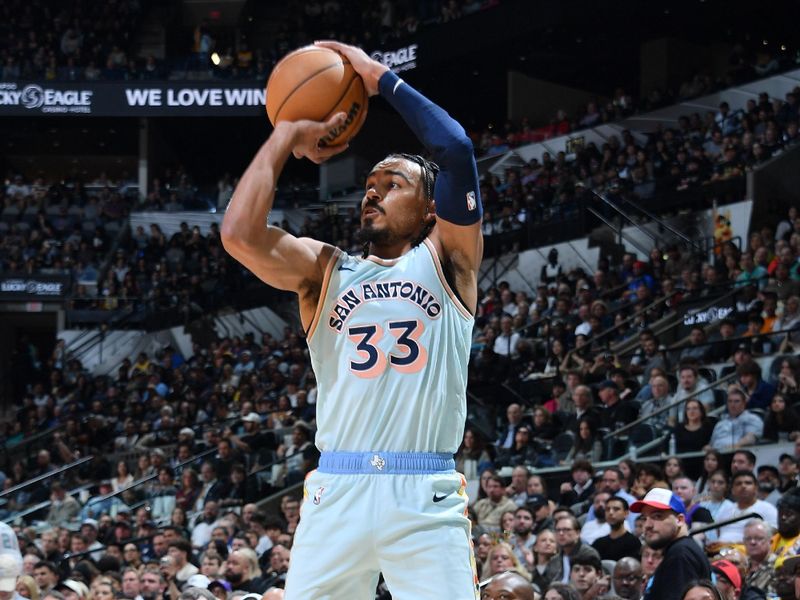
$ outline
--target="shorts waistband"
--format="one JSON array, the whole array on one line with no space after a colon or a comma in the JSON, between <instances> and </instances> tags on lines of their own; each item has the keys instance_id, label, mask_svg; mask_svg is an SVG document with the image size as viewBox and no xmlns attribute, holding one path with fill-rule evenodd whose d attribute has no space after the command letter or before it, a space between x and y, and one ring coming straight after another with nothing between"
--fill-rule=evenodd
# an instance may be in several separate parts
<instances>
[{"instance_id":1,"label":"shorts waistband","mask_svg":"<svg viewBox=\"0 0 800 600\"><path fill-rule=\"evenodd\" d=\"M323 473L342 474L425 474L452 471L456 468L452 454L442 453L402 452L322 452L319 463L318 471Z\"/></svg>"}]
</instances>

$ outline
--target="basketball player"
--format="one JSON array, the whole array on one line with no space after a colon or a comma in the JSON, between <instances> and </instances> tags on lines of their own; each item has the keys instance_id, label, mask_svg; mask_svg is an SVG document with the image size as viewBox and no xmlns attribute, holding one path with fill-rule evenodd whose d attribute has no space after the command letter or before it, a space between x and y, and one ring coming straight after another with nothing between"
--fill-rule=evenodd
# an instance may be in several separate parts
<instances>
[{"instance_id":1,"label":"basketball player","mask_svg":"<svg viewBox=\"0 0 800 600\"><path fill-rule=\"evenodd\" d=\"M483 248L480 225L482 210L472 146L462 127L442 110L360 49L333 42L319 44L343 53L362 77L369 95L380 94L395 108L432 154L437 165L411 155L391 155L375 165L367 178L360 211L365 257L351 256L317 240L297 238L265 223L272 204L277 177L290 154L321 162L342 151L345 147L321 148L318 140L345 121L342 113L323 124L306 121L278 124L242 177L223 221L222 238L227 251L269 285L297 292L318 388L316 443L321 452L319 468L307 477L303 504L286 585L286 600L371 600L381 572L395 600L476 599L477 583L472 558L464 478L454 470L453 455L461 440L465 423L467 367L477 294L477 275Z\"/></svg>"}]
</instances>

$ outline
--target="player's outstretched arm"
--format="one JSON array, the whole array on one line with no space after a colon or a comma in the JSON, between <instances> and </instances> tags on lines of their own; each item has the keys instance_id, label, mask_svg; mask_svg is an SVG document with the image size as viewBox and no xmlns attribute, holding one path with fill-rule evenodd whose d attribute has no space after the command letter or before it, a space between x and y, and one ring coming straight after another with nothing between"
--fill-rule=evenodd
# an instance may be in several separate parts
<instances>
[{"instance_id":1,"label":"player's outstretched arm","mask_svg":"<svg viewBox=\"0 0 800 600\"><path fill-rule=\"evenodd\" d=\"M482 206L472 143L462 127L440 107L415 90L382 64L372 59L361 49L341 43L324 41L317 44L337 51L345 55L362 78L369 95L381 94L399 113L430 152L440 169L434 192L437 220L431 237L440 244L443 256L454 268L457 289L462 298L474 312L477 301L477 274L482 257L483 245L481 230Z\"/></svg>"},{"instance_id":2,"label":"player's outstretched arm","mask_svg":"<svg viewBox=\"0 0 800 600\"><path fill-rule=\"evenodd\" d=\"M320 163L344 150L346 146L320 148L318 142L333 127L340 125L347 116L340 112L324 124L309 121L281 122L262 146L241 178L226 211L221 230L221 238L226 251L266 283L280 289L297 292L301 297L301 314L303 310L303 300L322 280L325 266L333 250L330 246L309 238L298 238L278 228L267 224L267 218L273 204L277 180L290 154L298 158L305 157L316 163Z\"/></svg>"}]
</instances>

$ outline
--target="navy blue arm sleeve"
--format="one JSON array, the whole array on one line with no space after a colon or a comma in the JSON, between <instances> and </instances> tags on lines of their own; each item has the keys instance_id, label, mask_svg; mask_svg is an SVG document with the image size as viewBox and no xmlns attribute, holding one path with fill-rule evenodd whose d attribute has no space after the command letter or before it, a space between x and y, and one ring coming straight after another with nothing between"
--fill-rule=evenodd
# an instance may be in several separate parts
<instances>
[{"instance_id":1,"label":"navy blue arm sleeve","mask_svg":"<svg viewBox=\"0 0 800 600\"><path fill-rule=\"evenodd\" d=\"M379 92L400 114L418 138L432 154L433 159L440 167L434 190L437 215L450 222L460 225L470 225L478 222L482 216L482 207L472 143L462 127L441 108L415 90L391 71L386 71L379 80Z\"/></svg>"}]
</instances>

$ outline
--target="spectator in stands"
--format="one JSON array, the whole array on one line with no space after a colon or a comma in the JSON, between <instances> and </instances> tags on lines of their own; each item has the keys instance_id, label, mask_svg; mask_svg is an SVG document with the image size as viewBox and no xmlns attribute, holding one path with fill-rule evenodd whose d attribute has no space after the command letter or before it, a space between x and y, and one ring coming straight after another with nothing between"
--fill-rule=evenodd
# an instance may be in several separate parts
<instances>
[{"instance_id":1,"label":"spectator in stands","mask_svg":"<svg viewBox=\"0 0 800 600\"><path fill-rule=\"evenodd\" d=\"M506 493L510 499L514 501L517 506L523 506L527 501L527 491L528 469L525 465L518 465L513 468L511 476L511 482L506 488Z\"/></svg>"},{"instance_id":2,"label":"spectator in stands","mask_svg":"<svg viewBox=\"0 0 800 600\"><path fill-rule=\"evenodd\" d=\"M474 509L478 519L478 523L485 529L495 531L499 530L500 524L500 518L503 513L509 511L515 511L517 506L511 499L506 496L505 489L505 485L501 477L497 475L491 475L486 482L487 497L479 500L475 503Z\"/></svg>"},{"instance_id":3,"label":"spectator in stands","mask_svg":"<svg viewBox=\"0 0 800 600\"><path fill-rule=\"evenodd\" d=\"M532 534L532 528L534 524L534 518L532 509L528 506L521 506L514 512L513 535L509 541L519 561L523 565L533 565L533 546L538 536Z\"/></svg>"},{"instance_id":4,"label":"spectator in stands","mask_svg":"<svg viewBox=\"0 0 800 600\"><path fill-rule=\"evenodd\" d=\"M681 350L679 357L681 361L688 358L695 359L702 365L707 359L710 353L711 348L707 343L707 339L704 326L696 325L691 328L689 338L688 346Z\"/></svg>"},{"instance_id":5,"label":"spectator in stands","mask_svg":"<svg viewBox=\"0 0 800 600\"><path fill-rule=\"evenodd\" d=\"M616 595L625 600L637 600L641 597L642 583L643 576L641 563L633 557L621 557L615 564L612 576L613 591Z\"/></svg>"},{"instance_id":6,"label":"spectator in stands","mask_svg":"<svg viewBox=\"0 0 800 600\"><path fill-rule=\"evenodd\" d=\"M486 560L483 565L481 576L483 579L508 571L513 571L520 574L528 580L530 577L527 571L518 560L511 547L507 542L501 541L493 545L489 550Z\"/></svg>"},{"instance_id":7,"label":"spectator in stands","mask_svg":"<svg viewBox=\"0 0 800 600\"><path fill-rule=\"evenodd\" d=\"M769 594L774 593L775 570L774 564L777 557L770 549L770 542L772 535L772 528L761 519L752 519L746 522L744 530L744 543L748 561L748 567L745 580L746 585L760 589Z\"/></svg>"},{"instance_id":8,"label":"spectator in stands","mask_svg":"<svg viewBox=\"0 0 800 600\"><path fill-rule=\"evenodd\" d=\"M798 554L800 547L800 490L792 488L783 495L779 501L777 509L777 532L772 536L770 549L779 559Z\"/></svg>"},{"instance_id":9,"label":"spectator in stands","mask_svg":"<svg viewBox=\"0 0 800 600\"><path fill-rule=\"evenodd\" d=\"M78 516L80 512L80 505L76 499L67 493L61 483L54 481L50 487L50 499L51 505L46 520L51 526L59 526L70 521Z\"/></svg>"},{"instance_id":10,"label":"spectator in stands","mask_svg":"<svg viewBox=\"0 0 800 600\"><path fill-rule=\"evenodd\" d=\"M774 506L757 498L757 479L753 472L742 471L734 474L732 481L731 494L734 504L718 511L716 521L724 521L751 511L761 515L763 519L773 527L777 527L777 512ZM745 522L741 521L719 528L719 542L743 544Z\"/></svg>"},{"instance_id":11,"label":"spectator in stands","mask_svg":"<svg viewBox=\"0 0 800 600\"><path fill-rule=\"evenodd\" d=\"M700 378L697 368L692 365L684 364L679 368L678 375L678 389L673 397L673 401L680 400L695 393L694 398L702 402L704 406L707 410L711 410L714 406L714 398L711 388L698 394L696 392L708 386L709 382L704 379Z\"/></svg>"},{"instance_id":12,"label":"spectator in stands","mask_svg":"<svg viewBox=\"0 0 800 600\"><path fill-rule=\"evenodd\" d=\"M777 392L772 398L764 422L763 439L776 442L780 439L788 439L793 440L800 436L800 417L792 406L787 406L786 400L783 394Z\"/></svg>"},{"instance_id":13,"label":"spectator in stands","mask_svg":"<svg viewBox=\"0 0 800 600\"><path fill-rule=\"evenodd\" d=\"M664 557L647 585L644 595L645 599L680 598L680 590L691 580L701 578L710 578L710 566L706 557L689 536L685 520L685 509L681 499L668 490L652 489L643 500L634 504L631 508L634 512L641 512L645 518L644 527L645 540L651 548L664 550Z\"/></svg>"},{"instance_id":14,"label":"spectator in stands","mask_svg":"<svg viewBox=\"0 0 800 600\"><path fill-rule=\"evenodd\" d=\"M469 480L477 479L480 472L484 466L491 465L491 460L481 433L473 428L467 427L465 430L462 443L455 455L456 463L456 470L464 475Z\"/></svg>"},{"instance_id":15,"label":"spectator in stands","mask_svg":"<svg viewBox=\"0 0 800 600\"><path fill-rule=\"evenodd\" d=\"M600 425L613 431L634 421L638 415L638 410L627 400L620 400L619 395L619 390L614 382L610 380L606 380L599 385L599 397L605 408L600 411Z\"/></svg>"},{"instance_id":16,"label":"spectator in stands","mask_svg":"<svg viewBox=\"0 0 800 600\"><path fill-rule=\"evenodd\" d=\"M610 527L610 531L608 535L599 538L593 542L592 546L596 549L603 560L619 560L625 556L636 557L640 556L641 544L637 537L627 531L626 524L630 515L628 503L624 498L613 496L607 499L605 503L605 515L606 521Z\"/></svg>"},{"instance_id":17,"label":"spectator in stands","mask_svg":"<svg viewBox=\"0 0 800 600\"><path fill-rule=\"evenodd\" d=\"M566 506L570 506L579 503L588 502L592 497L595 491L595 487L593 479L593 469L591 464L588 460L582 459L578 459L572 465L570 470L571 474L572 482L563 482L560 489L560 497L559 504Z\"/></svg>"},{"instance_id":18,"label":"spectator in stands","mask_svg":"<svg viewBox=\"0 0 800 600\"><path fill-rule=\"evenodd\" d=\"M800 368L800 364L796 358L791 357L781 359L780 370L778 374L777 391L781 393L788 402L793 405L800 400L800 388L798 384Z\"/></svg>"},{"instance_id":19,"label":"spectator in stands","mask_svg":"<svg viewBox=\"0 0 800 600\"><path fill-rule=\"evenodd\" d=\"M225 564L225 579L231 584L234 589L258 594L262 594L268 587L270 583L262 578L262 572L258 564L258 558L254 550L250 548L241 548L230 553ZM285 573L284 564L288 568L288 552L282 545L273 546L271 557L271 566L273 557L280 564L276 564L278 573Z\"/></svg>"},{"instance_id":20,"label":"spectator in stands","mask_svg":"<svg viewBox=\"0 0 800 600\"><path fill-rule=\"evenodd\" d=\"M561 460L562 464L571 464L574 460L581 459L596 462L600 461L602 457L602 446L601 441L596 429L596 421L588 416L582 416L578 422L577 431L573 445L564 460Z\"/></svg>"},{"instance_id":21,"label":"spectator in stands","mask_svg":"<svg viewBox=\"0 0 800 600\"><path fill-rule=\"evenodd\" d=\"M578 557L590 556L599 559L599 555L595 549L580 540L580 525L577 519L571 515L561 516L556 520L555 531L558 551L551 560L547 569L550 582L561 582L566 583L569 579L573 561Z\"/></svg>"},{"instance_id":22,"label":"spectator in stands","mask_svg":"<svg viewBox=\"0 0 800 600\"><path fill-rule=\"evenodd\" d=\"M700 451L709 444L714 428L714 422L706 416L706 407L695 396L684 403L684 417L681 423L675 427L674 432L676 443L676 451L680 453Z\"/></svg>"},{"instance_id":23,"label":"spectator in stands","mask_svg":"<svg viewBox=\"0 0 800 600\"><path fill-rule=\"evenodd\" d=\"M481 600L501 600L505 598L519 600L534 600L534 592L528 580L520 574L513 571L508 571L493 576L489 582L482 590L481 595Z\"/></svg>"},{"instance_id":24,"label":"spectator in stands","mask_svg":"<svg viewBox=\"0 0 800 600\"><path fill-rule=\"evenodd\" d=\"M673 402L673 398L669 393L669 384L666 378L662 376L656 376L650 382L652 397L643 404L640 413L641 417L651 416L646 422L661 430L666 427L673 428L677 422L678 409L676 405L668 410L662 410L657 415L656 412L667 407Z\"/></svg>"},{"instance_id":25,"label":"spectator in stands","mask_svg":"<svg viewBox=\"0 0 800 600\"><path fill-rule=\"evenodd\" d=\"M591 545L597 539L610 533L611 529L610 525L605 521L605 504L607 499L611 497L610 493L598 490L592 498L591 504L595 517L592 521L585 521L581 528L581 540L586 543Z\"/></svg>"},{"instance_id":26,"label":"spectator in stands","mask_svg":"<svg viewBox=\"0 0 800 600\"><path fill-rule=\"evenodd\" d=\"M747 396L747 409L758 408L765 409L768 407L775 392L775 388L770 384L761 378L761 370L757 363L753 360L740 364L737 368L737 372L739 383Z\"/></svg>"},{"instance_id":27,"label":"spectator in stands","mask_svg":"<svg viewBox=\"0 0 800 600\"><path fill-rule=\"evenodd\" d=\"M727 412L715 425L710 442L709 447L718 449L737 448L753 444L761 437L763 430L763 422L758 416L746 410L746 398L744 392L737 387L732 386L728 388L727 407Z\"/></svg>"},{"instance_id":28,"label":"spectator in stands","mask_svg":"<svg viewBox=\"0 0 800 600\"><path fill-rule=\"evenodd\" d=\"M576 556L571 559L570 582L577 590L580 593L582 598L593 598L604 595L610 589L610 578L604 575L600 558L596 556L587 555L585 556Z\"/></svg>"},{"instance_id":29,"label":"spectator in stands","mask_svg":"<svg viewBox=\"0 0 800 600\"><path fill-rule=\"evenodd\" d=\"M498 450L502 448L509 449L514 445L515 441L516 430L520 427L523 421L523 416L520 404L512 403L507 408L506 412L507 426L501 431L498 439L495 444Z\"/></svg>"},{"instance_id":30,"label":"spectator in stands","mask_svg":"<svg viewBox=\"0 0 800 600\"><path fill-rule=\"evenodd\" d=\"M495 460L496 464L502 466L533 465L537 463L537 452L532 444L530 430L527 425L521 425L516 430L515 434L514 445L510 448L504 448L498 449L497 456Z\"/></svg>"}]
</instances>

